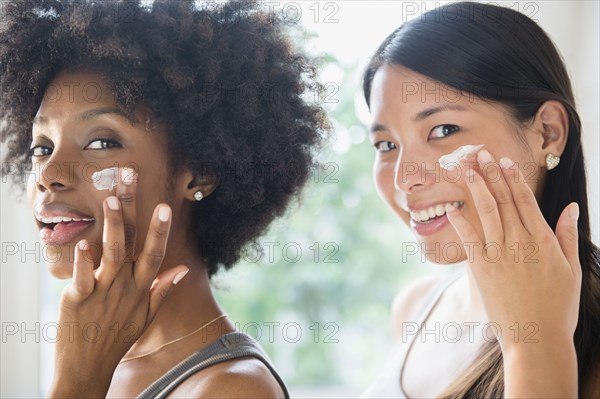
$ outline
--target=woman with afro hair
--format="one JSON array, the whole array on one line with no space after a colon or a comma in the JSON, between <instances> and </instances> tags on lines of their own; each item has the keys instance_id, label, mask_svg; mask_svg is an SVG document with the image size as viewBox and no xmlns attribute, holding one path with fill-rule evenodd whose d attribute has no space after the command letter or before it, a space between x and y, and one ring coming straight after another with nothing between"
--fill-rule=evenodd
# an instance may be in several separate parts
<instances>
[{"instance_id":1,"label":"woman with afro hair","mask_svg":"<svg viewBox=\"0 0 600 399\"><path fill-rule=\"evenodd\" d=\"M105 0L98 2L68 0L38 0L8 3L0 29L0 135L6 147L2 171L24 187L47 255L50 273L57 278L73 278L61 296L58 324L65 333L56 343L55 374L49 397L288 397L287 389L256 342L235 330L234 323L222 311L211 292L210 277L221 268L230 268L240 257L244 246L262 234L273 219L282 215L304 185L328 127L322 108L305 100L307 91L320 89L307 58L292 49L280 20L253 1L206 3L159 0L152 2Z\"/></svg>"}]
</instances>

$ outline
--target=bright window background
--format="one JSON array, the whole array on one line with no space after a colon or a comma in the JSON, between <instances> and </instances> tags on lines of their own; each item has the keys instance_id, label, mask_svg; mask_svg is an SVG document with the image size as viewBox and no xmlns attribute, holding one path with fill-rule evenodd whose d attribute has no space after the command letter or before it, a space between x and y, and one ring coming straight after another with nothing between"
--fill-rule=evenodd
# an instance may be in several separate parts
<instances>
[{"instance_id":1,"label":"bright window background","mask_svg":"<svg viewBox=\"0 0 600 399\"><path fill-rule=\"evenodd\" d=\"M420 256L404 256L401 243L414 241L410 233L376 195L370 171L374 154L366 135L368 115L360 89L360 75L370 56L382 40L402 22L447 2L360 1L328 1L266 2L265 6L286 14L291 24L300 24L308 30L300 41L311 53L323 56L321 80L328 85L328 95L322 99L335 123L336 138L332 149L320 155L321 168L316 170L301 202L287 217L275 223L269 233L257 242L262 254L250 249L239 266L215 277L215 289L221 303L243 331L257 338L267 351L288 384L294 397L356 396L367 386L384 360L391 341L389 306L394 295L409 279L424 273L449 271L422 262ZM31 212L10 193L8 185L2 181L0 210L2 254L0 312L2 327L0 397L34 397L44 395L52 379L53 351L51 340L60 292L65 283L52 278L44 267ZM498 1L537 20L559 47L570 73L583 126L583 139L588 172L593 239L599 241L599 83L599 3L595 1Z\"/></svg>"}]
</instances>

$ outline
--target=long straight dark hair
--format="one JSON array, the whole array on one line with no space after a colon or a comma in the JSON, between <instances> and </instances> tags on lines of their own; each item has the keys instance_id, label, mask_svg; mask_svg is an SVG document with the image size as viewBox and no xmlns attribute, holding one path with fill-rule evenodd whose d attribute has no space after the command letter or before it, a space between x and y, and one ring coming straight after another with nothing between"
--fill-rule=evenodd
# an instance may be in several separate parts
<instances>
[{"instance_id":1,"label":"long straight dark hair","mask_svg":"<svg viewBox=\"0 0 600 399\"><path fill-rule=\"evenodd\" d=\"M512 110L514 119L523 126L532 120L543 103L550 100L560 101L567 109L569 120L568 139L559 166L548 172L539 206L549 226L554 230L561 212L571 202L578 202L580 210L579 228L579 257L582 268L582 285L578 324L574 336L578 362L579 395L597 367L600 347L600 249L591 242L586 177L581 141L581 124L576 109L570 80L562 59L552 41L536 23L526 16L508 8L472 2L448 3L402 25L386 38L375 53L364 74L363 91L368 105L374 75L383 64L400 65L463 92L506 105ZM503 397L504 385L502 354L498 342L485 344L479 356L460 378L443 392L441 397L454 398Z\"/></svg>"}]
</instances>

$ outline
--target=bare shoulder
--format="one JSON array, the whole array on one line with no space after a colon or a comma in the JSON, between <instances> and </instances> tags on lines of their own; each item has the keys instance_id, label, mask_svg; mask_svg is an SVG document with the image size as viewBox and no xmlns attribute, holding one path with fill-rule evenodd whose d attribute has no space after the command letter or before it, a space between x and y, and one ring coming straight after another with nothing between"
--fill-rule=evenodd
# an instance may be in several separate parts
<instances>
[{"instance_id":1,"label":"bare shoulder","mask_svg":"<svg viewBox=\"0 0 600 399\"><path fill-rule=\"evenodd\" d=\"M420 309L424 306L424 301L436 286L448 276L439 273L422 276L411 281L400 290L393 300L391 309L392 315L392 320L395 338L397 339L401 337L403 323L410 322L417 322L416 318Z\"/></svg>"},{"instance_id":2,"label":"bare shoulder","mask_svg":"<svg viewBox=\"0 0 600 399\"><path fill-rule=\"evenodd\" d=\"M284 394L281 387L267 366L258 359L250 357L247 357L221 363L194 374L186 379L168 398L208 398L283 398Z\"/></svg>"}]
</instances>

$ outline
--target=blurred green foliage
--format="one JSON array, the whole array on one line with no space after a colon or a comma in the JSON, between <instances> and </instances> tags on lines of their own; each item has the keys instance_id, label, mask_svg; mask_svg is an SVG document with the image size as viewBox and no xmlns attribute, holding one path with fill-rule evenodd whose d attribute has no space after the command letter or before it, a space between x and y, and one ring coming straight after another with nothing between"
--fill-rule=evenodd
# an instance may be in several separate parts
<instances>
[{"instance_id":1,"label":"blurred green foliage","mask_svg":"<svg viewBox=\"0 0 600 399\"><path fill-rule=\"evenodd\" d=\"M389 309L392 298L406 280L420 270L415 265L401 262L401 242L406 239L413 240L408 230L379 197L376 192L372 176L372 168L375 152L367 135L366 129L356 116L356 101L364 101L360 89L360 71L357 65L343 66L328 54L322 67L334 68L339 80L325 85L329 90L323 100L335 127L333 143L319 157L320 167L316 168L300 202L294 205L287 216L274 223L268 233L247 250L242 262L230 271L218 275L213 279L219 301L241 330L255 337L263 346L288 384L293 387L342 386L358 394L374 376L391 343L391 330Z\"/></svg>"}]
</instances>

